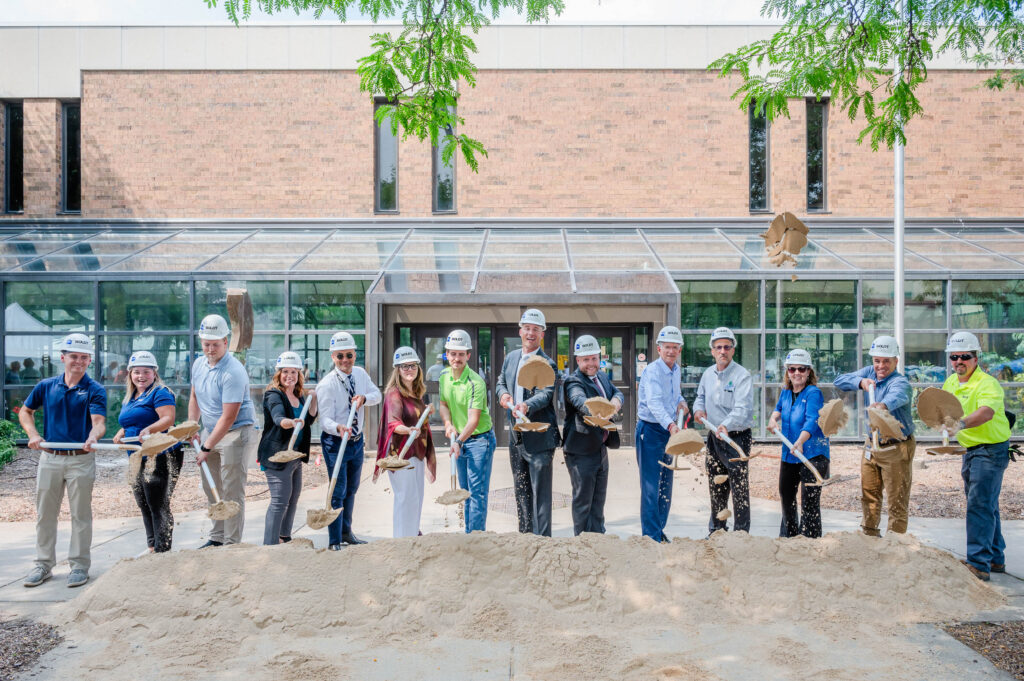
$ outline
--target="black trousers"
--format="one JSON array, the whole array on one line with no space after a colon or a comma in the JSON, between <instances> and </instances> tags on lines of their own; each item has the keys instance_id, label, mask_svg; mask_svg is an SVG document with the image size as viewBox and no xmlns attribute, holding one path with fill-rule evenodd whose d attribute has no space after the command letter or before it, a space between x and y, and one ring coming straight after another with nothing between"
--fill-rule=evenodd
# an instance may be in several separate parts
<instances>
[{"instance_id":1,"label":"black trousers","mask_svg":"<svg viewBox=\"0 0 1024 681\"><path fill-rule=\"evenodd\" d=\"M564 454L572 486L572 512L575 536L585 532L605 533L605 521L604 510L607 493L609 466L607 448L602 446L599 454Z\"/></svg>"},{"instance_id":2,"label":"black trousers","mask_svg":"<svg viewBox=\"0 0 1024 681\"><path fill-rule=\"evenodd\" d=\"M510 447L510 460L512 464L520 532L551 537L552 475L552 463L554 450L547 450L540 452L529 452L523 445L512 443Z\"/></svg>"},{"instance_id":3,"label":"black trousers","mask_svg":"<svg viewBox=\"0 0 1024 681\"><path fill-rule=\"evenodd\" d=\"M155 469L151 475L145 474L146 465L141 466L138 476L132 485L133 493L142 515L147 538L147 545L156 552L166 552L171 549L174 520L169 506L183 462L184 454L182 446L156 457Z\"/></svg>"},{"instance_id":4,"label":"black trousers","mask_svg":"<svg viewBox=\"0 0 1024 681\"><path fill-rule=\"evenodd\" d=\"M729 444L708 433L706 463L708 477L711 506L711 512L708 526L710 534L720 529L728 530L727 520L718 520L718 514L727 508L730 494L733 502L733 529L749 532L751 519L750 514L748 462L731 462L727 460L740 455ZM730 432L729 435L748 456L750 452L752 443L751 429L742 431ZM713 479L719 475L728 475L728 480L716 485Z\"/></svg>"},{"instance_id":5,"label":"black trousers","mask_svg":"<svg viewBox=\"0 0 1024 681\"><path fill-rule=\"evenodd\" d=\"M802 463L794 463L780 462L779 490L782 506L782 519L780 529L780 537L790 537L801 535L813 538L822 537L822 529L820 505L821 487L805 484L817 481L812 472ZM823 478L829 478L829 460L824 454L808 460L816 468ZM802 513L798 512L797 501L797 491L803 482L800 501Z\"/></svg>"}]
</instances>

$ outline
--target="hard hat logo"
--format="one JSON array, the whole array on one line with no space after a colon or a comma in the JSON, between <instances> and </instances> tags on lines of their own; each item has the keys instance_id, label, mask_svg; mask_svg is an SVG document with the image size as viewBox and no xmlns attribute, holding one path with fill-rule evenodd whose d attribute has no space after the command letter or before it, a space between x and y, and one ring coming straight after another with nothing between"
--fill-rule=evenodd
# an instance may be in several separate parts
<instances>
[{"instance_id":1,"label":"hard hat logo","mask_svg":"<svg viewBox=\"0 0 1024 681\"><path fill-rule=\"evenodd\" d=\"M681 332L677 327L671 326L664 326L659 332L657 338L657 342L676 343L682 345L683 343L683 338Z\"/></svg>"}]
</instances>

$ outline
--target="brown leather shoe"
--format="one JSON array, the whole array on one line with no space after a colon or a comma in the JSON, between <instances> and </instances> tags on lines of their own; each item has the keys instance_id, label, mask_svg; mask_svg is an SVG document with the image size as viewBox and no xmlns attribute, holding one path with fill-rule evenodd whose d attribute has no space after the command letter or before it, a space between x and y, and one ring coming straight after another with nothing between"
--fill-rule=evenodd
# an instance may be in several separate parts
<instances>
[{"instance_id":1,"label":"brown leather shoe","mask_svg":"<svg viewBox=\"0 0 1024 681\"><path fill-rule=\"evenodd\" d=\"M961 562L971 573L973 575L980 580L985 582L990 581L990 573L979 569L970 564L965 560L961 560Z\"/></svg>"},{"instance_id":2,"label":"brown leather shoe","mask_svg":"<svg viewBox=\"0 0 1024 681\"><path fill-rule=\"evenodd\" d=\"M990 566L990 572L997 573L1005 573L1006 571L1004 563L992 563Z\"/></svg>"}]
</instances>

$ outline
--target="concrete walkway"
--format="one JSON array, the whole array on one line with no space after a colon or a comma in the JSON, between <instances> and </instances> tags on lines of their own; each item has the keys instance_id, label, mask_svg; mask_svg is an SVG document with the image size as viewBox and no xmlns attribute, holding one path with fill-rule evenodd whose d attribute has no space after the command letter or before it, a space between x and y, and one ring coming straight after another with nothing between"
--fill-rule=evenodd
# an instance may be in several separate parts
<instances>
[{"instance_id":1,"label":"concrete walkway","mask_svg":"<svg viewBox=\"0 0 1024 681\"><path fill-rule=\"evenodd\" d=\"M92 582L79 590L65 587L68 564L61 559L51 580L38 588L28 589L20 584L34 557L34 523L6 523L0 532L0 613L44 618L56 605L90 590ZM639 535L639 482L634 450L626 449L612 453L606 516L608 532L622 536ZM709 504L706 479L695 470L676 472L671 516L667 532L670 537L704 538L708 531ZM90 578L96 579L122 558L135 556L145 550L145 536L140 517L96 521ZM1003 527L1008 546L1006 575L992 575L992 586L1007 595L1009 606L997 612L982 615L980 619L1024 619L1024 521L1009 521ZM369 541L392 536L392 492L383 477L377 484L370 483L371 463L367 460L354 514L354 532ZM975 678L1010 678L932 625L920 625L917 636L946 660L952 670L970 668ZM514 532L517 528L511 484L512 478L505 450L497 451L491 484L491 500L487 526L489 531ZM911 518L910 532L927 542L963 558L965 543L964 520ZM433 503L433 499L449 487L447 456L442 456L438 482L428 485L422 523L422 532L462 532L457 509ZM568 506L571 485L560 453L556 455L554 478L555 506L553 522L555 536L572 536L571 512ZM210 524L202 510L176 516L174 550L191 549L203 543ZM309 537L319 549L327 545L326 530L314 531L304 525L306 508L322 507L326 489L320 486L302 494L293 537ZM777 536L781 517L778 502L752 499L752 535ZM244 541L257 544L262 541L264 515L269 501L263 500L247 505ZM855 531L859 526L859 513L826 511L822 513L825 531ZM62 523L58 539L58 559L66 555L69 523Z\"/></svg>"}]
</instances>

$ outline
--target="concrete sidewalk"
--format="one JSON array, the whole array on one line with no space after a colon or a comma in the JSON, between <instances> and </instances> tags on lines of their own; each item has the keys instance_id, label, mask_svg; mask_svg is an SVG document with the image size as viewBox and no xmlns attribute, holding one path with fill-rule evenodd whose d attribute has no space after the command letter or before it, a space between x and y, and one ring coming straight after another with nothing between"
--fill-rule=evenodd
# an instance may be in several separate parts
<instances>
[{"instance_id":1,"label":"concrete sidewalk","mask_svg":"<svg viewBox=\"0 0 1024 681\"><path fill-rule=\"evenodd\" d=\"M59 563L51 580L38 588L24 588L20 582L33 564L35 540L35 523L5 523L0 534L0 610L36 615L42 614L50 604L69 600L90 586L71 590L64 585L68 569L65 557L68 543L69 523L62 521L57 546ZM606 508L607 532L624 536L641 534L639 519L639 477L633 448L611 452L610 484ZM676 472L668 536L701 539L708 535L709 504L706 478L696 470ZM133 557L146 550L145 535L140 517L100 520L95 523L90 576L93 581L122 558ZM384 476L375 484L371 483L372 463L368 458L363 469L363 477L354 513L354 533L370 541L392 536L392 492ZM506 450L498 449L494 462L487 530L498 532L517 531L511 472ZM1007 575L993 575L991 584L1007 594L1012 605L1024 606L1024 521L1007 521L1002 525L1007 544ZM421 528L423 532L462 532L457 508L438 505L432 501L450 485L447 456L440 456L438 480L427 487ZM964 520L911 518L909 532L929 543L963 558L966 543ZM571 485L560 451L555 457L553 527L555 536L573 536L570 503ZM177 515L173 550L194 549L204 542L210 526L204 510ZM323 486L305 491L301 497L293 536L310 538L318 548L327 546L326 530L314 531L304 525L306 509L323 507L326 490ZM752 535L777 536L781 518L779 503L752 498ZM267 499L247 504L244 542L261 544ZM859 529L860 513L823 511L824 531L853 531Z\"/></svg>"}]
</instances>

